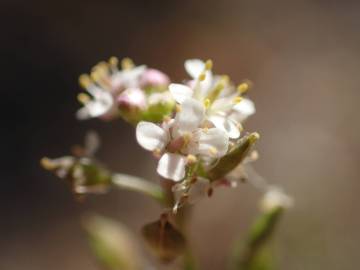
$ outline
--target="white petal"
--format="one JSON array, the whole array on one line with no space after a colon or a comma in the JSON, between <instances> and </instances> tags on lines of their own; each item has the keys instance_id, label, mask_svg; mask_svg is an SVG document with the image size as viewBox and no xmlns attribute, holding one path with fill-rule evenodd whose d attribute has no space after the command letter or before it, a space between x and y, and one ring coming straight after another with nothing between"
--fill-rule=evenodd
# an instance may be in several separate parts
<instances>
[{"instance_id":1,"label":"white petal","mask_svg":"<svg viewBox=\"0 0 360 270\"><path fill-rule=\"evenodd\" d=\"M139 122L136 128L136 138L139 144L145 149L151 151L153 151L157 149L161 150L165 147L168 142L169 138L168 139L168 134L165 130L153 123L149 122Z\"/></svg>"},{"instance_id":2,"label":"white petal","mask_svg":"<svg viewBox=\"0 0 360 270\"><path fill-rule=\"evenodd\" d=\"M186 157L182 156L183 155L169 153L165 153L161 158L158 163L158 165L157 170L158 174L167 179L172 179L170 180L178 181L182 180L185 176Z\"/></svg>"},{"instance_id":3,"label":"white petal","mask_svg":"<svg viewBox=\"0 0 360 270\"><path fill-rule=\"evenodd\" d=\"M111 94L107 92L102 91L102 92L97 93L93 100L90 101L85 104L84 107L78 110L76 115L79 120L82 120L94 117L98 117L103 115L108 112L112 108L113 104L113 98Z\"/></svg>"},{"instance_id":4,"label":"white petal","mask_svg":"<svg viewBox=\"0 0 360 270\"><path fill-rule=\"evenodd\" d=\"M205 70L205 64L202 60L198 59L188 59L190 60L186 60L184 65L187 72L193 79L197 79L201 73Z\"/></svg>"},{"instance_id":5,"label":"white petal","mask_svg":"<svg viewBox=\"0 0 360 270\"><path fill-rule=\"evenodd\" d=\"M134 87L138 87L139 82L139 78L143 73L146 69L146 65L140 65L142 66L138 66L131 69L126 69L118 72L113 75L111 79L111 84L114 89L121 87L124 88Z\"/></svg>"},{"instance_id":6,"label":"white petal","mask_svg":"<svg viewBox=\"0 0 360 270\"><path fill-rule=\"evenodd\" d=\"M203 122L205 114L205 109L203 104L196 100L191 98L188 98L182 103L180 112L177 113L175 121L176 121L176 125L178 128L179 133L190 132L194 130L199 127L199 125Z\"/></svg>"},{"instance_id":7,"label":"white petal","mask_svg":"<svg viewBox=\"0 0 360 270\"><path fill-rule=\"evenodd\" d=\"M235 139L239 137L240 135L240 131L237 125L236 126L236 121L227 117L228 116L216 115L212 115L210 116L209 117L209 121L210 121L219 129L225 132L230 138Z\"/></svg>"},{"instance_id":8,"label":"white petal","mask_svg":"<svg viewBox=\"0 0 360 270\"><path fill-rule=\"evenodd\" d=\"M169 86L169 90L173 97L177 102L181 104L186 98L189 98L193 96L193 90L189 87L185 85L181 84L170 84Z\"/></svg>"},{"instance_id":9,"label":"white petal","mask_svg":"<svg viewBox=\"0 0 360 270\"><path fill-rule=\"evenodd\" d=\"M251 115L255 113L255 106L253 102L249 99L246 98L233 107L234 113L233 112L234 117L237 121L241 122Z\"/></svg>"},{"instance_id":10,"label":"white petal","mask_svg":"<svg viewBox=\"0 0 360 270\"><path fill-rule=\"evenodd\" d=\"M223 131L217 128L211 128L206 131L202 130L198 133L198 140L195 152L202 155L209 156L213 156L218 158L223 156L227 153L229 145L229 139L226 133Z\"/></svg>"}]
</instances>

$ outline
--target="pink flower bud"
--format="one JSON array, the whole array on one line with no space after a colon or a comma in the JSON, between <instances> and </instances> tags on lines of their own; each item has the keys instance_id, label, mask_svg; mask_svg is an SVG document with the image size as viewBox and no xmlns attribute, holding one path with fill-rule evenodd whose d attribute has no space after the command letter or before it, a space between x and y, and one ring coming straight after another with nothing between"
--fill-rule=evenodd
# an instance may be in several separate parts
<instances>
[{"instance_id":1,"label":"pink flower bud","mask_svg":"<svg viewBox=\"0 0 360 270\"><path fill-rule=\"evenodd\" d=\"M135 109L145 109L146 107L146 97L144 93L141 89L137 88L129 88L120 94L117 98L117 102L118 106L122 109L128 110Z\"/></svg>"},{"instance_id":2,"label":"pink flower bud","mask_svg":"<svg viewBox=\"0 0 360 270\"><path fill-rule=\"evenodd\" d=\"M149 86L153 86L157 87L166 86L170 83L170 80L168 76L164 73L156 69L147 69L142 75L140 81L140 85L144 87Z\"/></svg>"}]
</instances>

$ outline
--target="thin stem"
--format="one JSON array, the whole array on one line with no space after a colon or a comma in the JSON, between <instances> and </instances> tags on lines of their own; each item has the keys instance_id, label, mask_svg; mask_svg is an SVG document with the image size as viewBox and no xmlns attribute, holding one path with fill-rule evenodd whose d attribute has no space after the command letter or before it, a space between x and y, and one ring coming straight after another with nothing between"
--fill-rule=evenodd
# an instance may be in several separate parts
<instances>
[{"instance_id":1,"label":"thin stem","mask_svg":"<svg viewBox=\"0 0 360 270\"><path fill-rule=\"evenodd\" d=\"M165 204L167 200L166 195L163 190L160 186L144 179L137 177L125 174L121 174L117 173L112 175L111 182L112 180L113 185L121 189L129 190L137 192L142 193L151 197L157 201L162 204Z\"/></svg>"},{"instance_id":2,"label":"thin stem","mask_svg":"<svg viewBox=\"0 0 360 270\"><path fill-rule=\"evenodd\" d=\"M245 245L238 244L234 251L233 258L233 269L242 270L248 270L253 269L254 265L261 259L261 252L267 243L271 236L276 226L283 211L283 208L277 207L271 211L263 213L255 222L250 229L247 240L245 241Z\"/></svg>"}]
</instances>

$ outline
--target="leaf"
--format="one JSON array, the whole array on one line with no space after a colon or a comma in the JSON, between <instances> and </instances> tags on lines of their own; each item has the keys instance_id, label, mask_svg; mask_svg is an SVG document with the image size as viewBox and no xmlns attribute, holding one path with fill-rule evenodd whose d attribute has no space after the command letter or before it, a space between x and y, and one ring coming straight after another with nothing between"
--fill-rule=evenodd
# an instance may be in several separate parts
<instances>
[{"instance_id":1,"label":"leaf","mask_svg":"<svg viewBox=\"0 0 360 270\"><path fill-rule=\"evenodd\" d=\"M93 215L84 219L84 227L88 235L90 246L97 258L107 269L114 270L138 270L143 269L141 257L134 244L135 241L127 228L123 225L119 223L97 215Z\"/></svg>"},{"instance_id":2,"label":"leaf","mask_svg":"<svg viewBox=\"0 0 360 270\"><path fill-rule=\"evenodd\" d=\"M185 239L183 235L169 222L167 218L161 217L159 220L148 224L143 227L142 233L146 241L153 252L162 262L170 262L180 255L184 253L185 249Z\"/></svg>"}]
</instances>

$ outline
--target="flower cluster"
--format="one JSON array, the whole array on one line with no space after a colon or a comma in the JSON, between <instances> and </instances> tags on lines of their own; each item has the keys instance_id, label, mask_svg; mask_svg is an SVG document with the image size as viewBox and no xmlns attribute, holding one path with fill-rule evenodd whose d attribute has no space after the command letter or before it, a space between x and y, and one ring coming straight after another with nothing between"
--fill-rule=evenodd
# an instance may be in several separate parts
<instances>
[{"instance_id":1,"label":"flower cluster","mask_svg":"<svg viewBox=\"0 0 360 270\"><path fill-rule=\"evenodd\" d=\"M204 62L198 59L193 59L185 61L185 69L192 78L183 84L173 83L169 85L169 91L177 103L176 112L173 118L166 117L160 125L143 121L137 124L136 137L140 145L147 150L152 151L160 158L156 171L163 177L177 182L193 176L200 167L205 170L214 165L216 161L227 154L233 139L239 138L242 130L242 121L255 112L254 104L250 100L241 96L249 87L249 83L243 83L237 88L232 84L227 76L213 75L212 70L212 60Z\"/></svg>"},{"instance_id":2,"label":"flower cluster","mask_svg":"<svg viewBox=\"0 0 360 270\"><path fill-rule=\"evenodd\" d=\"M96 117L109 120L120 116L130 122L135 123L142 119L148 119L156 120L170 113L174 107L174 102L170 95L165 91L170 81L168 76L159 70L148 68L144 65L139 66L135 66L131 59L126 58L121 61L121 69L118 68L118 59L115 57L111 57L108 62L102 61L92 68L90 75L84 74L79 77L79 84L88 92L77 95L79 100L84 106L77 112L77 117L81 120Z\"/></svg>"},{"instance_id":3,"label":"flower cluster","mask_svg":"<svg viewBox=\"0 0 360 270\"><path fill-rule=\"evenodd\" d=\"M255 113L254 103L246 96L251 86L250 81L244 81L236 86L227 75L218 75L213 72L213 64L211 60L190 59L185 61L184 67L190 77L179 83L173 83L165 73L142 65L137 66L128 58L122 59L120 66L117 58L112 57L107 61L98 63L89 74L82 74L79 79L80 85L87 91L78 95L78 99L84 106L77 111L77 119L99 118L103 120L110 120L120 117L136 127L136 139L140 146L151 152L158 161L157 172L161 178L161 184L148 181L140 177L109 171L94 156L100 141L93 131L86 136L84 147L73 147L73 155L52 159L46 157L41 160L42 166L66 181L76 195L106 192L111 185L123 190L133 191L151 197L164 207L164 211L158 220L146 224L142 229L142 234L151 251L162 262L170 262L180 255L183 255L186 268L194 268L183 228L189 212L183 206L205 196L211 197L215 188L220 186L235 187L237 183L247 181L264 193L260 206L262 213L251 230L243 251L237 248L233 260L236 269L252 269L263 263L263 253L258 251L264 246L283 210L292 206L293 200L279 188L268 184L248 163L254 161L258 158L257 152L252 149L259 137L258 133L244 132L243 124L248 117ZM118 231L118 225L101 218L90 219L87 228L95 253L111 269L149 268L138 266L142 263L127 252L129 245L123 230Z\"/></svg>"},{"instance_id":4,"label":"flower cluster","mask_svg":"<svg viewBox=\"0 0 360 270\"><path fill-rule=\"evenodd\" d=\"M203 61L199 59L192 59L186 60L184 66L190 78L178 83L172 83L167 75L159 70L148 68L144 65L137 66L128 58L122 59L120 66L117 58L111 57L107 62L103 61L94 66L90 74L82 74L79 79L80 84L88 92L79 94L78 98L84 105L77 113L78 119L99 118L108 120L120 117L136 126L136 138L139 144L145 149L152 152L158 160L157 173L164 179L170 180L175 201L177 206L184 200L188 201L194 196L207 194L211 196L213 187L221 185L234 186L233 179L242 179L246 176L243 172L243 164L252 159L250 149L258 137L257 133L243 133L243 121L256 112L254 104L246 95L251 85L250 81L245 81L236 86L227 75L218 75L213 72L213 64L211 60ZM43 160L44 167L54 171L61 177L70 178L76 193L94 190L92 184L78 173L73 174L75 168L80 168L83 172L86 164L94 160L92 156L81 156L50 160Z\"/></svg>"}]
</instances>

